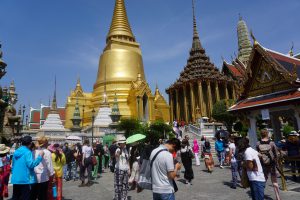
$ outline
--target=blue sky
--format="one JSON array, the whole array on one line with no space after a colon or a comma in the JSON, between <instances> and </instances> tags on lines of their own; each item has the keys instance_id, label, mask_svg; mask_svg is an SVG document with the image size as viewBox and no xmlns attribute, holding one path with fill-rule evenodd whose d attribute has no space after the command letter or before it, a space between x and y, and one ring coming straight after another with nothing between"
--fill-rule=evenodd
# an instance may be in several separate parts
<instances>
[{"instance_id":1,"label":"blue sky","mask_svg":"<svg viewBox=\"0 0 300 200\"><path fill-rule=\"evenodd\" d=\"M4 60L8 63L7 74L0 82L1 86L8 85L10 81L14 79L19 95L19 103L38 107L39 103L48 104L49 98L53 96L54 82L54 77L56 74L58 89L57 93L59 105L65 105L67 96L75 86L77 77L80 76L84 91L91 92L96 79L99 57L105 45L105 39L109 29L114 7L114 0L54 0L50 1L32 0L1 0L0 25L0 40L3 45ZM284 53L288 52L293 41L295 52L300 52L299 24L300 14L300 0L294 0L284 1L280 0L196 0L196 15L201 42L209 56L216 66L220 67L222 62L221 55L229 62L237 51L237 40L236 31L239 12L243 16L248 26L254 33L259 42L266 47ZM175 81L186 62L192 41L192 19L191 0L126 0L127 12L131 26L137 40L141 44L147 81L153 90L156 82L166 98L164 90Z\"/></svg>"}]
</instances>

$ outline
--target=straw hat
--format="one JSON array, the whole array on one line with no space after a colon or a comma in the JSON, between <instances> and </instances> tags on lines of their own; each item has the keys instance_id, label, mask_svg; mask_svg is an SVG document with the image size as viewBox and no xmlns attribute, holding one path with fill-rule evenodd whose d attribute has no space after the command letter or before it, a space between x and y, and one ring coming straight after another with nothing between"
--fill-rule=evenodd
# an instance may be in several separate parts
<instances>
[{"instance_id":1,"label":"straw hat","mask_svg":"<svg viewBox=\"0 0 300 200\"><path fill-rule=\"evenodd\" d=\"M5 154L9 152L10 150L10 148L6 146L4 145L6 144L0 144L0 154Z\"/></svg>"},{"instance_id":2,"label":"straw hat","mask_svg":"<svg viewBox=\"0 0 300 200\"><path fill-rule=\"evenodd\" d=\"M47 144L48 144L48 139L44 136L40 137L37 141L39 146L42 147Z\"/></svg>"}]
</instances>

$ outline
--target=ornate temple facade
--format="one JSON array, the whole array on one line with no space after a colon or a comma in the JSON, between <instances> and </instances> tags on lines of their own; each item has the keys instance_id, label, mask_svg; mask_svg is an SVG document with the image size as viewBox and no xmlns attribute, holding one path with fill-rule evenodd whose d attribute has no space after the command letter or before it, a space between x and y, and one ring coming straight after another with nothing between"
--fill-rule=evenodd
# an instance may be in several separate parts
<instances>
[{"instance_id":1,"label":"ornate temple facade","mask_svg":"<svg viewBox=\"0 0 300 200\"><path fill-rule=\"evenodd\" d=\"M299 80L300 76L300 60L292 54L283 54L273 50L268 49L259 44L253 36L254 44L249 60L246 72L248 78L247 79L244 85L244 89L238 102L229 109L229 112L236 113L239 118L246 123L249 128L248 135L251 146L255 147L257 140L257 124L258 118L271 125L268 127L273 129L274 140L278 141L282 139L281 130L283 126L283 122L288 122L289 125L293 126L295 130L299 130L300 126L300 84Z\"/></svg>"},{"instance_id":2,"label":"ornate temple facade","mask_svg":"<svg viewBox=\"0 0 300 200\"><path fill-rule=\"evenodd\" d=\"M83 126L87 126L91 124L92 114L93 109L98 110L104 97L104 85L106 88L106 93L109 105L112 106L115 92L117 95L119 106L122 117L128 118L132 117L137 118L143 121L152 121L159 119L166 121L170 121L169 112L168 113L169 107L161 95L157 97L153 95L145 77L142 55L139 43L138 44L130 27L126 12L124 0L115 0L115 7L110 29L106 39L106 45L100 57L97 77L92 93L88 93L84 92L79 81L77 84L75 90L73 90L67 100L66 107L66 122L65 127L69 129L72 125L71 120L77 99L81 112Z\"/></svg>"},{"instance_id":3,"label":"ornate temple facade","mask_svg":"<svg viewBox=\"0 0 300 200\"><path fill-rule=\"evenodd\" d=\"M197 30L197 27L194 9L194 0L193 2L193 40L189 58L186 65L177 80L168 88L166 90L169 96L169 101L171 117L171 120L183 120L187 122L194 122L201 117L207 117L211 118L213 106L216 102L222 99L236 99L236 92L235 83L232 78L221 73L217 68L210 60L201 44Z\"/></svg>"}]
</instances>

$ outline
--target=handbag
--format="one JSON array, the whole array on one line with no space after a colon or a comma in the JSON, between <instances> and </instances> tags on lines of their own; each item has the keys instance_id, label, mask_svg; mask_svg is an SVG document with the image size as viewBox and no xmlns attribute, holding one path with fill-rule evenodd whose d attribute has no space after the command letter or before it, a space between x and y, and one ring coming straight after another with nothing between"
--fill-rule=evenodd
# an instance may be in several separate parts
<instances>
[{"instance_id":1,"label":"handbag","mask_svg":"<svg viewBox=\"0 0 300 200\"><path fill-rule=\"evenodd\" d=\"M189 158L194 158L195 157L193 152L190 150L189 149L188 154Z\"/></svg>"},{"instance_id":2,"label":"handbag","mask_svg":"<svg viewBox=\"0 0 300 200\"><path fill-rule=\"evenodd\" d=\"M247 173L247 169L244 167L242 167L242 173L241 180L241 184L243 188L247 188L251 186L250 185L249 179Z\"/></svg>"},{"instance_id":3,"label":"handbag","mask_svg":"<svg viewBox=\"0 0 300 200\"><path fill-rule=\"evenodd\" d=\"M95 166L97 165L97 160L96 156L91 156L92 165Z\"/></svg>"}]
</instances>

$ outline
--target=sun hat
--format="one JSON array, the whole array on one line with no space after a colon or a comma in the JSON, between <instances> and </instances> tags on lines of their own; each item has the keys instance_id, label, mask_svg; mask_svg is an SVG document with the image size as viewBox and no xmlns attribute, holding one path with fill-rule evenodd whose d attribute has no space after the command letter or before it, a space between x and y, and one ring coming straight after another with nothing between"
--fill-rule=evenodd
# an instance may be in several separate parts
<instances>
[{"instance_id":1,"label":"sun hat","mask_svg":"<svg viewBox=\"0 0 300 200\"><path fill-rule=\"evenodd\" d=\"M126 139L125 136L120 136L118 140L118 144L122 144L126 143Z\"/></svg>"},{"instance_id":2,"label":"sun hat","mask_svg":"<svg viewBox=\"0 0 300 200\"><path fill-rule=\"evenodd\" d=\"M5 154L9 152L10 150L11 149L4 144L0 144L0 154Z\"/></svg>"},{"instance_id":3,"label":"sun hat","mask_svg":"<svg viewBox=\"0 0 300 200\"><path fill-rule=\"evenodd\" d=\"M49 151L54 152L59 148L59 144L51 144L48 148Z\"/></svg>"},{"instance_id":4,"label":"sun hat","mask_svg":"<svg viewBox=\"0 0 300 200\"><path fill-rule=\"evenodd\" d=\"M48 143L48 139L44 136L40 137L37 141L39 146L42 147Z\"/></svg>"}]
</instances>

